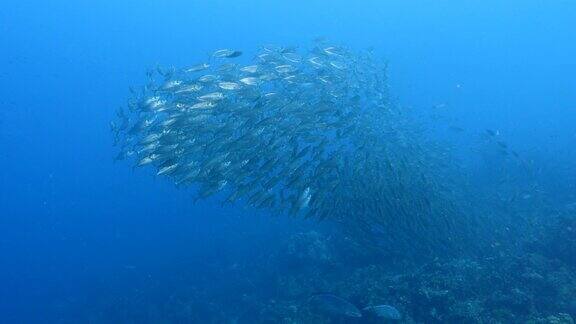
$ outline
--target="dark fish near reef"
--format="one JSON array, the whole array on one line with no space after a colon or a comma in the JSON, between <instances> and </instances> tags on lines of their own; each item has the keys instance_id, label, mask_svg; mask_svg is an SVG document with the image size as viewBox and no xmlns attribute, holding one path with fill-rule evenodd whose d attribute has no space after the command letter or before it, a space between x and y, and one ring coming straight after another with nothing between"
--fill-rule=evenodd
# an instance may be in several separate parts
<instances>
[{"instance_id":1,"label":"dark fish near reef","mask_svg":"<svg viewBox=\"0 0 576 324\"><path fill-rule=\"evenodd\" d=\"M390 320L400 320L402 317L400 313L395 307L387 305L380 305L376 306L370 306L363 308L363 311L366 312L373 314L378 317L379 317Z\"/></svg>"},{"instance_id":2,"label":"dark fish near reef","mask_svg":"<svg viewBox=\"0 0 576 324\"><path fill-rule=\"evenodd\" d=\"M240 51L234 51L225 57L229 58L233 58L238 57L242 55L242 52Z\"/></svg>"},{"instance_id":3,"label":"dark fish near reef","mask_svg":"<svg viewBox=\"0 0 576 324\"><path fill-rule=\"evenodd\" d=\"M314 307L328 314L333 315L353 317L362 317L362 313L356 306L344 299L335 295L329 294L319 294L313 296L308 299L308 303Z\"/></svg>"},{"instance_id":4,"label":"dark fish near reef","mask_svg":"<svg viewBox=\"0 0 576 324\"><path fill-rule=\"evenodd\" d=\"M491 137L494 137L499 135L500 134L499 131L495 131L490 129L486 129L485 134L486 134Z\"/></svg>"}]
</instances>

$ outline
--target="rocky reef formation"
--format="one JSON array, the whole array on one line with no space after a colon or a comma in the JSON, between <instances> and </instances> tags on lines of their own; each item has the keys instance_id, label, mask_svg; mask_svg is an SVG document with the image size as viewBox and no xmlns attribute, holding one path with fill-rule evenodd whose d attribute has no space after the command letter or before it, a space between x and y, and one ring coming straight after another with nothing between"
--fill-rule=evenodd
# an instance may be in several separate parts
<instances>
[{"instance_id":1,"label":"rocky reef formation","mask_svg":"<svg viewBox=\"0 0 576 324\"><path fill-rule=\"evenodd\" d=\"M372 305L386 304L395 306L402 314L402 323L573 323L576 316L576 273L573 229L576 217L552 217L537 238L530 239L518 251L497 246L487 255L475 258L470 257L437 259L423 264L396 262L378 257L377 253L354 244L343 235L335 235L329 230L312 230L291 233L273 246L230 264L230 259L216 258L210 261L210 268L202 271L189 267L159 271L154 280L129 278L126 289L111 294L110 299L101 300L91 320L95 322L120 321L127 323L310 323L381 323L382 319L369 317L349 318L321 313L307 304L307 298L316 293L331 293L342 297L360 308Z\"/></svg>"}]
</instances>

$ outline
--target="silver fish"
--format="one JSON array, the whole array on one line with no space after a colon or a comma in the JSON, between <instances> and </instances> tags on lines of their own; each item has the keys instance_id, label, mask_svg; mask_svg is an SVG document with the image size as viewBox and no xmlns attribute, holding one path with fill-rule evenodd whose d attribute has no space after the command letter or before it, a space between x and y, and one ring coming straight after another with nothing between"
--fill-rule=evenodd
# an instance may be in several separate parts
<instances>
[{"instance_id":1,"label":"silver fish","mask_svg":"<svg viewBox=\"0 0 576 324\"><path fill-rule=\"evenodd\" d=\"M218 101L224 99L224 97L223 93L219 92L212 92L198 97L197 99L203 101Z\"/></svg>"},{"instance_id":2,"label":"silver fish","mask_svg":"<svg viewBox=\"0 0 576 324\"><path fill-rule=\"evenodd\" d=\"M228 49L220 49L222 50L218 50L213 53L212 56L216 58L234 58L239 56L242 55L242 52L234 50Z\"/></svg>"},{"instance_id":3,"label":"silver fish","mask_svg":"<svg viewBox=\"0 0 576 324\"><path fill-rule=\"evenodd\" d=\"M221 89L226 90L237 90L241 89L241 85L237 83L233 82L222 82L218 83L218 85Z\"/></svg>"},{"instance_id":4,"label":"silver fish","mask_svg":"<svg viewBox=\"0 0 576 324\"><path fill-rule=\"evenodd\" d=\"M253 74L257 72L259 70L259 66L257 65L249 65L251 66L247 66L240 68L240 71L247 73Z\"/></svg>"},{"instance_id":5,"label":"silver fish","mask_svg":"<svg viewBox=\"0 0 576 324\"><path fill-rule=\"evenodd\" d=\"M260 79L252 77L247 77L239 80L242 83L246 85L254 86L258 84Z\"/></svg>"},{"instance_id":6,"label":"silver fish","mask_svg":"<svg viewBox=\"0 0 576 324\"><path fill-rule=\"evenodd\" d=\"M210 65L206 63L202 63L190 67L184 70L186 73L190 73L202 71L207 69L211 66Z\"/></svg>"}]
</instances>

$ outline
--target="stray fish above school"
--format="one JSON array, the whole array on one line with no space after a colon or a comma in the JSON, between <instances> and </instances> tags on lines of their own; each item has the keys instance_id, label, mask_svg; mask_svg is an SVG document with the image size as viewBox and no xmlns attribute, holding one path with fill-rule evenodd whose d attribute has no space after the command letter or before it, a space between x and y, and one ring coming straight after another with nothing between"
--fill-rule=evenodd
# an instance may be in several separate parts
<instances>
[{"instance_id":1,"label":"stray fish above school","mask_svg":"<svg viewBox=\"0 0 576 324\"><path fill-rule=\"evenodd\" d=\"M242 55L242 52L240 51L228 49L220 49L222 50L218 50L213 53L212 56L216 58L234 58L239 56Z\"/></svg>"},{"instance_id":2,"label":"stray fish above school","mask_svg":"<svg viewBox=\"0 0 576 324\"><path fill-rule=\"evenodd\" d=\"M164 177L181 187L190 187L199 199L214 196L226 203L240 203L276 213L352 222L368 230L377 226L387 229L386 238L390 240L406 237L406 233L417 228L425 228L434 233L425 237L438 238L448 229L457 212L451 201L445 198L444 156L434 144L425 140L402 106L393 104L388 93L385 64L374 58L373 52L355 52L343 46L331 45L321 42L304 51L297 47L264 46L240 64L227 59L239 57L243 52L224 48L213 52L209 62L180 68L148 70L147 85L140 91L132 90L133 97L128 100L128 112L120 114L111 127L122 151L116 159L129 159L138 167L152 167L158 176Z\"/></svg>"}]
</instances>

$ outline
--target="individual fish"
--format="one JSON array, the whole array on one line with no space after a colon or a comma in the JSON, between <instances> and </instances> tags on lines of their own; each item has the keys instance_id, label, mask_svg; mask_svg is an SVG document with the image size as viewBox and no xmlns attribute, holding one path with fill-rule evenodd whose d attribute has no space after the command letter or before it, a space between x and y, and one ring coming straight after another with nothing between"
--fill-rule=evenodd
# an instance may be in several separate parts
<instances>
[{"instance_id":1,"label":"individual fish","mask_svg":"<svg viewBox=\"0 0 576 324\"><path fill-rule=\"evenodd\" d=\"M217 105L213 102L209 101L201 101L203 102L199 102L191 106L190 109L207 109L215 107Z\"/></svg>"},{"instance_id":2,"label":"individual fish","mask_svg":"<svg viewBox=\"0 0 576 324\"><path fill-rule=\"evenodd\" d=\"M251 77L247 77L239 80L242 84L248 85L250 86L254 86L259 84L259 79L257 78Z\"/></svg>"},{"instance_id":3,"label":"individual fish","mask_svg":"<svg viewBox=\"0 0 576 324\"><path fill-rule=\"evenodd\" d=\"M147 129L155 122L155 119L143 119L138 121L128 130L128 134L133 135L134 135Z\"/></svg>"},{"instance_id":4,"label":"individual fish","mask_svg":"<svg viewBox=\"0 0 576 324\"><path fill-rule=\"evenodd\" d=\"M206 83L210 83L215 81L218 80L218 76L209 74L205 75L204 75L198 79L199 82Z\"/></svg>"},{"instance_id":5,"label":"individual fish","mask_svg":"<svg viewBox=\"0 0 576 324\"><path fill-rule=\"evenodd\" d=\"M323 53L324 53L331 56L343 56L342 49L332 46L331 46L323 49Z\"/></svg>"},{"instance_id":6,"label":"individual fish","mask_svg":"<svg viewBox=\"0 0 576 324\"><path fill-rule=\"evenodd\" d=\"M154 163L154 162L158 160L160 156L156 154L153 154L143 157L138 161L136 166L138 167L143 166Z\"/></svg>"},{"instance_id":7,"label":"individual fish","mask_svg":"<svg viewBox=\"0 0 576 324\"><path fill-rule=\"evenodd\" d=\"M320 68L324 66L324 64L319 57L311 57L313 58L309 58L308 61L310 64L317 68Z\"/></svg>"},{"instance_id":8,"label":"individual fish","mask_svg":"<svg viewBox=\"0 0 576 324\"><path fill-rule=\"evenodd\" d=\"M212 56L216 58L233 58L238 57L242 55L242 53L243 52L234 50L228 49L220 49L222 50L218 50L213 53Z\"/></svg>"},{"instance_id":9,"label":"individual fish","mask_svg":"<svg viewBox=\"0 0 576 324\"><path fill-rule=\"evenodd\" d=\"M261 75L260 75L259 79L262 81L266 81L267 82L276 80L280 78L276 73L266 73Z\"/></svg>"},{"instance_id":10,"label":"individual fish","mask_svg":"<svg viewBox=\"0 0 576 324\"><path fill-rule=\"evenodd\" d=\"M114 159L114 161L118 161L123 160L130 157L135 154L135 152L131 150L126 149L122 149L117 155Z\"/></svg>"},{"instance_id":11,"label":"individual fish","mask_svg":"<svg viewBox=\"0 0 576 324\"><path fill-rule=\"evenodd\" d=\"M109 123L110 129L110 131L115 134L117 134L121 131L120 130L116 122L112 121Z\"/></svg>"},{"instance_id":12,"label":"individual fish","mask_svg":"<svg viewBox=\"0 0 576 324\"><path fill-rule=\"evenodd\" d=\"M302 61L302 57L299 55L295 53L291 52L287 52L282 55L283 58L292 63L299 63Z\"/></svg>"},{"instance_id":13,"label":"individual fish","mask_svg":"<svg viewBox=\"0 0 576 324\"><path fill-rule=\"evenodd\" d=\"M337 315L357 318L362 317L362 313L355 305L344 299L338 296L331 294L317 294L319 295L314 295L308 299L308 304L328 314L333 315Z\"/></svg>"},{"instance_id":14,"label":"individual fish","mask_svg":"<svg viewBox=\"0 0 576 324\"><path fill-rule=\"evenodd\" d=\"M161 137L160 134L154 133L152 133L145 136L140 140L140 144L145 145L150 144L156 142L158 142Z\"/></svg>"},{"instance_id":15,"label":"individual fish","mask_svg":"<svg viewBox=\"0 0 576 324\"><path fill-rule=\"evenodd\" d=\"M127 129L129 125L130 121L130 119L124 115L119 117L120 121L120 125L118 125L118 131L123 131Z\"/></svg>"},{"instance_id":16,"label":"individual fish","mask_svg":"<svg viewBox=\"0 0 576 324\"><path fill-rule=\"evenodd\" d=\"M218 73L222 75L227 77L227 74L233 73L237 68L237 64L229 63L225 64L223 64L218 67L217 69Z\"/></svg>"},{"instance_id":17,"label":"individual fish","mask_svg":"<svg viewBox=\"0 0 576 324\"><path fill-rule=\"evenodd\" d=\"M183 94L188 93L197 92L203 89L203 87L202 85L193 83L193 84L184 85L174 92L176 94Z\"/></svg>"},{"instance_id":18,"label":"individual fish","mask_svg":"<svg viewBox=\"0 0 576 324\"><path fill-rule=\"evenodd\" d=\"M175 72L175 68L171 67L167 68L162 68L161 66L157 66L156 69L157 73L164 77L165 79L169 79L174 73Z\"/></svg>"},{"instance_id":19,"label":"individual fish","mask_svg":"<svg viewBox=\"0 0 576 324\"><path fill-rule=\"evenodd\" d=\"M219 92L212 92L198 97L197 99L203 101L218 101L224 99L224 97L223 93Z\"/></svg>"},{"instance_id":20,"label":"individual fish","mask_svg":"<svg viewBox=\"0 0 576 324\"><path fill-rule=\"evenodd\" d=\"M499 131L495 131L490 129L486 129L485 132L488 136L492 137L497 136L499 135Z\"/></svg>"},{"instance_id":21,"label":"individual fish","mask_svg":"<svg viewBox=\"0 0 576 324\"><path fill-rule=\"evenodd\" d=\"M148 152L152 152L156 150L159 146L160 145L158 142L155 142L148 144L139 149L137 152L140 155L145 154Z\"/></svg>"},{"instance_id":22,"label":"individual fish","mask_svg":"<svg viewBox=\"0 0 576 324\"><path fill-rule=\"evenodd\" d=\"M241 89L241 85L235 82L220 82L219 84L218 82L218 87L219 87L224 90L237 90Z\"/></svg>"},{"instance_id":23,"label":"individual fish","mask_svg":"<svg viewBox=\"0 0 576 324\"><path fill-rule=\"evenodd\" d=\"M210 65L206 63L202 63L190 67L184 70L187 73L192 73L206 70L207 69L211 66Z\"/></svg>"},{"instance_id":24,"label":"individual fish","mask_svg":"<svg viewBox=\"0 0 576 324\"><path fill-rule=\"evenodd\" d=\"M174 172L178 166L178 163L174 163L174 164L167 165L163 167L161 167L157 173L157 175L169 175L173 173L175 173Z\"/></svg>"},{"instance_id":25,"label":"individual fish","mask_svg":"<svg viewBox=\"0 0 576 324\"><path fill-rule=\"evenodd\" d=\"M147 98L142 102L140 104L140 110L145 111L149 111L158 110L165 106L167 100L163 100L160 96L153 96Z\"/></svg>"},{"instance_id":26,"label":"individual fish","mask_svg":"<svg viewBox=\"0 0 576 324\"><path fill-rule=\"evenodd\" d=\"M251 74L253 74L259 71L260 67L257 65L251 65L247 66L240 68L240 71L243 72Z\"/></svg>"},{"instance_id":27,"label":"individual fish","mask_svg":"<svg viewBox=\"0 0 576 324\"><path fill-rule=\"evenodd\" d=\"M238 57L242 55L242 52L240 51L234 51L225 57L229 58L233 58Z\"/></svg>"},{"instance_id":28,"label":"individual fish","mask_svg":"<svg viewBox=\"0 0 576 324\"><path fill-rule=\"evenodd\" d=\"M311 199L311 195L310 188L308 187L303 190L298 199L298 208L301 210L307 208Z\"/></svg>"},{"instance_id":29,"label":"individual fish","mask_svg":"<svg viewBox=\"0 0 576 324\"><path fill-rule=\"evenodd\" d=\"M332 61L328 64L336 69L340 70L344 70L347 69L347 66L344 64L340 62L336 61Z\"/></svg>"},{"instance_id":30,"label":"individual fish","mask_svg":"<svg viewBox=\"0 0 576 324\"><path fill-rule=\"evenodd\" d=\"M384 319L397 321L402 319L401 313L394 307L393 306L385 305L378 305L376 306L370 306L363 308L363 311L366 312L373 314L378 317L380 317Z\"/></svg>"},{"instance_id":31,"label":"individual fish","mask_svg":"<svg viewBox=\"0 0 576 324\"><path fill-rule=\"evenodd\" d=\"M170 90L178 87L183 84L181 80L171 80L169 81L168 81L161 86L161 90Z\"/></svg>"},{"instance_id":32,"label":"individual fish","mask_svg":"<svg viewBox=\"0 0 576 324\"><path fill-rule=\"evenodd\" d=\"M501 141L496 141L496 143L501 147L499 148L506 149L508 148L508 145L505 143Z\"/></svg>"},{"instance_id":33,"label":"individual fish","mask_svg":"<svg viewBox=\"0 0 576 324\"><path fill-rule=\"evenodd\" d=\"M283 65L280 65L275 67L275 70L279 73L290 73L296 71L296 69L294 66L287 64Z\"/></svg>"}]
</instances>

